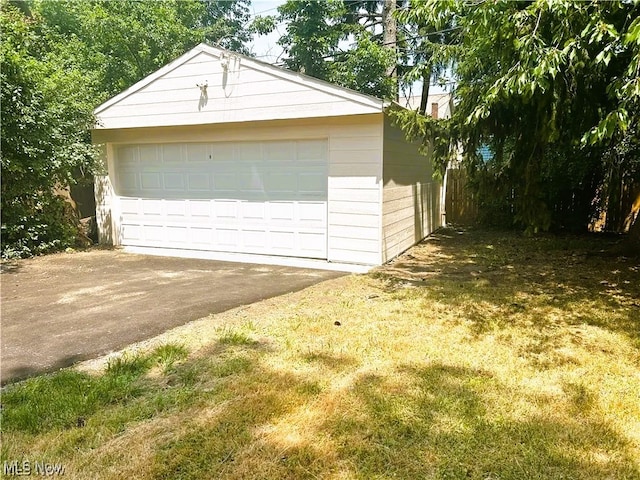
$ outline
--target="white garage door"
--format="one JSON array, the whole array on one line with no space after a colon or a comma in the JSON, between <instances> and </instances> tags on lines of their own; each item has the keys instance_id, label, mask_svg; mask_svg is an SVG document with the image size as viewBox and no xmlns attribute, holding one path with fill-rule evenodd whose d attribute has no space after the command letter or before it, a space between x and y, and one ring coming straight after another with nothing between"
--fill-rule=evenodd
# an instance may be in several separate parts
<instances>
[{"instance_id":1,"label":"white garage door","mask_svg":"<svg viewBox=\"0 0 640 480\"><path fill-rule=\"evenodd\" d=\"M327 258L327 140L305 140L301 141L124 145L116 148L115 163L116 178L115 185L119 203L122 245L266 254L318 258Z\"/></svg>"}]
</instances>

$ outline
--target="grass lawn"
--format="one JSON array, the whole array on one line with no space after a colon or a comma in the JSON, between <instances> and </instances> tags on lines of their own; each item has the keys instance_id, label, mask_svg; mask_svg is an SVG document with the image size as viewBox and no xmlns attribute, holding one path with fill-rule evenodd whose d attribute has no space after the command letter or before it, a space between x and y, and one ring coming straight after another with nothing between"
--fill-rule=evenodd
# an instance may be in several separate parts
<instances>
[{"instance_id":1,"label":"grass lawn","mask_svg":"<svg viewBox=\"0 0 640 480\"><path fill-rule=\"evenodd\" d=\"M66 478L208 479L215 478L430 479L640 479L640 260L600 254L617 240L607 237L523 237L512 233L445 229L391 264L366 275L345 276L301 291L199 320L114 356L6 387L2 393L2 461L37 461L64 464Z\"/></svg>"}]
</instances>

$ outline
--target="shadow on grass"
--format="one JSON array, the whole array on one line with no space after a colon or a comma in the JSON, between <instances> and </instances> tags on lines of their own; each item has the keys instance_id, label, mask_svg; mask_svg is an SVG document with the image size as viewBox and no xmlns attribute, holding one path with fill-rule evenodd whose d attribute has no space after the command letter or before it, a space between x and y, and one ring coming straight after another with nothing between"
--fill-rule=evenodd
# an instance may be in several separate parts
<instances>
[{"instance_id":1,"label":"shadow on grass","mask_svg":"<svg viewBox=\"0 0 640 480\"><path fill-rule=\"evenodd\" d=\"M367 376L360 379L354 387L354 395L363 402L364 409L356 419L338 415L328 421L326 428L340 433L340 457L356 459L355 470L357 478L510 478L514 479L531 478L636 478L640 473L628 451L625 441L602 421L579 414L568 422L540 412L533 412L525 418L494 417L485 396L498 394L508 398L511 393L482 371L436 364L425 368L406 367L402 373L409 375L411 388L398 392L387 377ZM545 399L541 397L531 400L544 405Z\"/></svg>"},{"instance_id":2,"label":"shadow on grass","mask_svg":"<svg viewBox=\"0 0 640 480\"><path fill-rule=\"evenodd\" d=\"M403 366L386 374L361 374L339 389L319 385L310 375L277 368L269 362L269 349L247 337L241 343L236 336L234 341L223 340L199 357L173 361L159 378L143 375L159 355L119 362L100 378L65 371L47 377L46 398L61 400L47 409L38 408L31 397L39 394L37 379L11 386L3 397L3 429L9 444L12 432L21 432L24 445L3 448L3 461L20 450L23 455L40 455L28 450L33 435L52 430L58 459L108 442L126 428L158 415L175 415L176 420L170 436L148 438L141 457L135 454L136 444L119 447L133 449L128 458L145 463L145 479L230 478L301 479L308 478L512 478L637 478L640 474L624 440L608 424L591 413L589 406L596 401L592 392L582 385L566 385L564 412L554 412L544 395L529 399L534 408L526 415L493 414L496 397L507 403L512 392L484 371L440 364ZM100 471L116 472L127 467L113 462L113 452L86 464L87 471L68 472L78 478L95 478ZM351 373L354 363L348 356L324 354L300 360L328 365L339 374ZM8 411L21 407L31 423L20 425ZM56 420L63 407L62 399L74 399L61 422ZM89 409L82 405L83 396L102 399ZM65 442L63 437L79 431L72 442ZM164 349L161 358L172 357Z\"/></svg>"},{"instance_id":3,"label":"shadow on grass","mask_svg":"<svg viewBox=\"0 0 640 480\"><path fill-rule=\"evenodd\" d=\"M526 237L512 232L495 232L483 230L447 228L438 232L424 242L390 264L377 269L373 275L386 281L388 291L403 297L433 299L464 312L464 320L471 322L471 330L478 335L535 318L535 327L542 329L559 325L591 325L627 335L640 349L640 259L608 254L620 239L602 235Z\"/></svg>"},{"instance_id":4,"label":"shadow on grass","mask_svg":"<svg viewBox=\"0 0 640 480\"><path fill-rule=\"evenodd\" d=\"M258 363L253 365L250 378L238 378L233 387L234 397L213 417L197 423L186 434L177 436L155 450L153 478L258 478L281 479L320 478L468 478L481 479L494 478L515 479L530 478L561 479L606 478L637 478L640 474L624 440L602 420L589 415L584 402L592 395L581 386L567 386L567 415L553 416L543 396L530 399L541 408L521 417L494 417L488 397L499 395L508 400L511 392L485 372L439 364L418 368L411 366L401 368L397 373L408 379L403 389L393 376L365 375L358 378L342 396L328 392L305 394L300 386L304 379L289 373L276 372ZM329 404L340 404L331 413L316 424L287 424L294 410L315 410L323 399ZM262 379L262 388L255 388L256 377Z\"/></svg>"}]
</instances>

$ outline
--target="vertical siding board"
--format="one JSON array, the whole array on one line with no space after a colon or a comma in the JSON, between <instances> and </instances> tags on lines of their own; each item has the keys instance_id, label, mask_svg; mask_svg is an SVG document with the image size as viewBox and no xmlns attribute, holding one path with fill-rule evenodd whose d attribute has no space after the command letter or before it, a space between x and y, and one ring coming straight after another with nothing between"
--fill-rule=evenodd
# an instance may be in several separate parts
<instances>
[{"instance_id":1,"label":"vertical siding board","mask_svg":"<svg viewBox=\"0 0 640 480\"><path fill-rule=\"evenodd\" d=\"M94 177L94 191L96 207L96 221L98 229L98 240L100 244L111 245L117 244L117 237L114 235L117 222L113 212L116 197L111 180L113 171L110 158L114 148L109 144L100 144L100 159L104 173Z\"/></svg>"}]
</instances>

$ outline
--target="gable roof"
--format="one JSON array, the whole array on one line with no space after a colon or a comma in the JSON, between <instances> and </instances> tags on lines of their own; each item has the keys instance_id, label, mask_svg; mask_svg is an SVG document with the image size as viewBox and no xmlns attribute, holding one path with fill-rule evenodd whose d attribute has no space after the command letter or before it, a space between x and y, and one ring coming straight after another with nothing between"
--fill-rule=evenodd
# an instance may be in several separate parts
<instances>
[{"instance_id":1,"label":"gable roof","mask_svg":"<svg viewBox=\"0 0 640 480\"><path fill-rule=\"evenodd\" d=\"M201 43L192 49L163 67L147 76L119 94L106 101L94 110L94 114L98 116L113 106L119 103L185 64L199 55L204 53L220 59L224 56L232 56L240 58L243 65L248 68L312 89L382 112L389 103L375 97L346 88L297 72L284 69L241 54L217 47L210 46L205 43Z\"/></svg>"}]
</instances>

